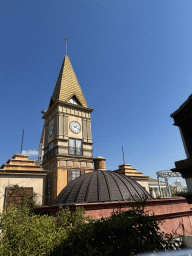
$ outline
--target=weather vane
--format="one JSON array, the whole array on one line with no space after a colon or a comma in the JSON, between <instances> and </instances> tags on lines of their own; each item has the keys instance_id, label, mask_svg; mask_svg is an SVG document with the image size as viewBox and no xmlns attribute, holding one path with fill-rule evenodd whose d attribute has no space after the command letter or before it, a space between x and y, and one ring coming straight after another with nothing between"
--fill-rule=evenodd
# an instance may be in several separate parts
<instances>
[{"instance_id":1,"label":"weather vane","mask_svg":"<svg viewBox=\"0 0 192 256\"><path fill-rule=\"evenodd\" d=\"M67 43L68 39L66 38L65 37L66 45L66 57L67 55Z\"/></svg>"}]
</instances>

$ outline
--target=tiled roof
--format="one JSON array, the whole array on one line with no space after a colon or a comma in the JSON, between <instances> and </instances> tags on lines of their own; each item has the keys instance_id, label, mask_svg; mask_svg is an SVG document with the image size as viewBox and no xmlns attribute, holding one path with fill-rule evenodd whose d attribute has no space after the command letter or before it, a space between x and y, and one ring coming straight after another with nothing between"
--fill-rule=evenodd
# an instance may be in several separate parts
<instances>
[{"instance_id":1,"label":"tiled roof","mask_svg":"<svg viewBox=\"0 0 192 256\"><path fill-rule=\"evenodd\" d=\"M28 160L28 157L30 156L19 154L15 154L12 158L7 161L6 164L3 164L0 169L2 169L2 171L7 172L21 171L22 172L35 172L42 171L40 165L35 165L35 160Z\"/></svg>"},{"instance_id":2,"label":"tiled roof","mask_svg":"<svg viewBox=\"0 0 192 256\"><path fill-rule=\"evenodd\" d=\"M69 205L67 204L90 203L108 202L121 201L131 201L144 200L144 199L148 200L152 199L151 195L138 183L134 180L124 175L109 171L98 170L90 173L85 174L77 178L69 183L60 193L57 197L53 204L54 205L62 204Z\"/></svg>"},{"instance_id":3,"label":"tiled roof","mask_svg":"<svg viewBox=\"0 0 192 256\"><path fill-rule=\"evenodd\" d=\"M68 56L65 56L56 85L51 99L54 103L55 100L59 100L64 102L68 102L73 96L75 96L82 106L88 108L87 104L85 99L78 81L70 61Z\"/></svg>"}]
</instances>

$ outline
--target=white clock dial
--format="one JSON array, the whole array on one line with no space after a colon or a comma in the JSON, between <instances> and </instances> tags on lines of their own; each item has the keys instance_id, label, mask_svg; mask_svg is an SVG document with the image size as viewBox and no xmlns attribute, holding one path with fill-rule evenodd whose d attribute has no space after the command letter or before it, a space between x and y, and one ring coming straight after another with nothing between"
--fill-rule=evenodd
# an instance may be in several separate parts
<instances>
[{"instance_id":1,"label":"white clock dial","mask_svg":"<svg viewBox=\"0 0 192 256\"><path fill-rule=\"evenodd\" d=\"M81 126L78 122L74 121L70 122L69 126L71 131L74 133L76 133L76 134L80 132L81 130Z\"/></svg>"},{"instance_id":2,"label":"white clock dial","mask_svg":"<svg viewBox=\"0 0 192 256\"><path fill-rule=\"evenodd\" d=\"M51 124L49 128L49 136L51 137L53 133L53 124Z\"/></svg>"}]
</instances>

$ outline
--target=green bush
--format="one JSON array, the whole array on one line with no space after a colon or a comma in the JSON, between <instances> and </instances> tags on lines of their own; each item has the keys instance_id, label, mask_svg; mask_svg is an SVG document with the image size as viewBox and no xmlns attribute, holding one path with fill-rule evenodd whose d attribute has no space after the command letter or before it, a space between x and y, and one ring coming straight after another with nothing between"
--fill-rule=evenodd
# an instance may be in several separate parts
<instances>
[{"instance_id":1,"label":"green bush","mask_svg":"<svg viewBox=\"0 0 192 256\"><path fill-rule=\"evenodd\" d=\"M24 212L15 208L10 208L5 212L3 212L1 222L0 220L0 225L3 229L3 234L0 246L0 255L46 255L46 251L49 251L52 247L51 243L57 240L56 231L56 225L54 217L46 216L30 216L27 214L27 210Z\"/></svg>"},{"instance_id":2,"label":"green bush","mask_svg":"<svg viewBox=\"0 0 192 256\"><path fill-rule=\"evenodd\" d=\"M9 207L3 211L0 215L0 227L2 230L2 235L0 243L0 255L11 256L21 255L24 256L32 255L36 256L47 255L58 244L62 241L67 238L68 234L72 229L76 228L80 229L86 223L93 222L93 219L88 217L84 217L85 212L83 208L79 208L75 211L71 213L68 208L60 210L55 217L51 216L48 216L48 214L40 215L36 215L34 210L37 205L35 202L35 194L31 199L22 198L21 203L15 203L15 206ZM14 185L14 189L19 189L19 185Z\"/></svg>"},{"instance_id":3,"label":"green bush","mask_svg":"<svg viewBox=\"0 0 192 256\"><path fill-rule=\"evenodd\" d=\"M160 229L157 222L147 215L141 207L136 208L138 209L132 209L124 212L124 211L119 210L112 214L110 218L98 220L83 226L81 229L74 229L68 234L67 238L60 243L50 254L50 256L81 255L89 256L104 255L132 255L144 252L150 252L159 250L172 249L172 247L169 242L172 237L171 233L170 235L159 232Z\"/></svg>"},{"instance_id":4,"label":"green bush","mask_svg":"<svg viewBox=\"0 0 192 256\"><path fill-rule=\"evenodd\" d=\"M171 188L171 193L172 197L175 197L176 195L176 190L173 188Z\"/></svg>"},{"instance_id":5,"label":"green bush","mask_svg":"<svg viewBox=\"0 0 192 256\"><path fill-rule=\"evenodd\" d=\"M25 256L32 255L36 255L40 256L43 255L47 255L57 245L67 238L68 234L75 228L81 230L82 226L85 225L85 221L89 222L92 218L84 217L84 209L78 208L76 212L71 213L68 209L63 209L58 213L56 217L45 215L38 215L30 214L30 209L26 207L22 207L22 209L18 209L14 207L10 207L1 214L0 226L2 229L2 237L0 243L0 255L13 255L11 256L20 255Z\"/></svg>"},{"instance_id":6,"label":"green bush","mask_svg":"<svg viewBox=\"0 0 192 256\"><path fill-rule=\"evenodd\" d=\"M127 211L116 210L110 217L105 219L95 220L91 217L85 217L85 211L82 207L70 212L69 208L59 210L55 218L47 214L41 215L36 215L34 210L35 204L34 197L29 200L24 200L16 207L11 207L4 209L0 216L0 228L2 228L2 235L0 243L0 255L9 256L40 256L47 255L54 256L83 255L87 256L102 255L133 255L142 252L146 252L167 249L173 249L169 242L173 235L161 233L157 222L144 212L144 203L137 207L137 203L132 203L133 208Z\"/></svg>"}]
</instances>

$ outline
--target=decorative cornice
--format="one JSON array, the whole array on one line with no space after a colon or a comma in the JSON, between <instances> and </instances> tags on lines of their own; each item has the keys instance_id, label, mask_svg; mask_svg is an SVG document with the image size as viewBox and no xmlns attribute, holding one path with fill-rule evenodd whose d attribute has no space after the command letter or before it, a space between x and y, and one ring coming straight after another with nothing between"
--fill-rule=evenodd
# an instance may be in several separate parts
<instances>
[{"instance_id":1,"label":"decorative cornice","mask_svg":"<svg viewBox=\"0 0 192 256\"><path fill-rule=\"evenodd\" d=\"M20 175L24 175L28 176L28 175L32 176L30 175L36 176L36 175L40 176L41 175L46 176L48 172L48 170L34 171L28 171L24 170L26 171L18 170L10 170L12 171L0 169L0 176L3 175L3 176L6 175L14 175L12 174Z\"/></svg>"},{"instance_id":2,"label":"decorative cornice","mask_svg":"<svg viewBox=\"0 0 192 256\"><path fill-rule=\"evenodd\" d=\"M61 105L72 108L83 111L90 113L94 111L94 109L91 109L87 107L79 106L81 105L75 105L67 102L59 101L61 100L56 100L49 108L46 113L42 116L42 119L46 119L46 118L57 106L58 105L60 104Z\"/></svg>"},{"instance_id":3,"label":"decorative cornice","mask_svg":"<svg viewBox=\"0 0 192 256\"><path fill-rule=\"evenodd\" d=\"M61 160L70 161L76 160L80 161L84 161L86 160L87 162L91 160L92 162L94 159L93 157L83 156L74 156L76 157L72 156L71 157L68 155L56 154L54 155L48 159L43 162L42 164L43 166L47 164L50 161L55 161L53 160L58 159L60 158Z\"/></svg>"}]
</instances>

